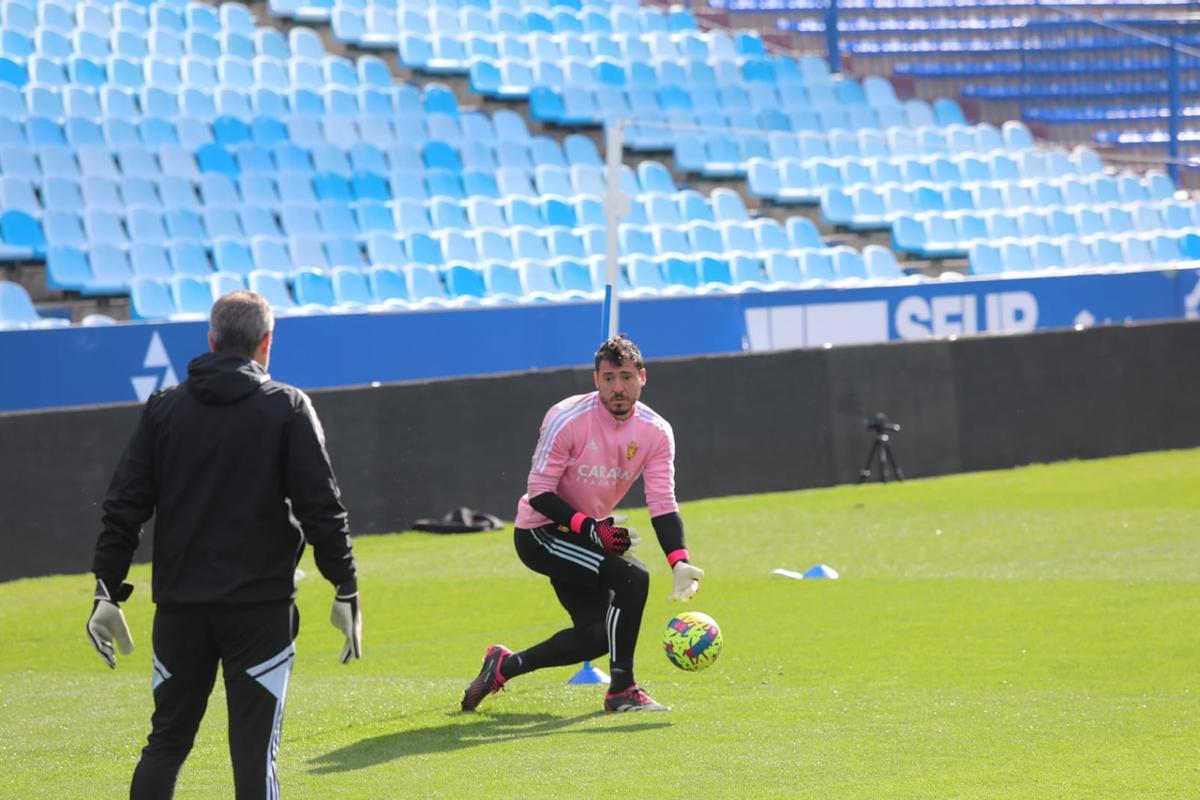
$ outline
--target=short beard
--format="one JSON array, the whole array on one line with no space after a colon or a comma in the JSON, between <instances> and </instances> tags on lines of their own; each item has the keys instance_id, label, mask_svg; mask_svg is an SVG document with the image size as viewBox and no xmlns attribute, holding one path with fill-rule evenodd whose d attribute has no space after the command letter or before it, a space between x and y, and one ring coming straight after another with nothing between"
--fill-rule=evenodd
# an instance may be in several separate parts
<instances>
[{"instance_id":1,"label":"short beard","mask_svg":"<svg viewBox=\"0 0 1200 800\"><path fill-rule=\"evenodd\" d=\"M616 418L623 419L628 418L631 414L635 405L636 401L633 401L628 398L623 398L618 402L623 402L628 404L628 408L624 411L618 412L614 410L613 405L617 401L612 399L602 402L606 409Z\"/></svg>"}]
</instances>

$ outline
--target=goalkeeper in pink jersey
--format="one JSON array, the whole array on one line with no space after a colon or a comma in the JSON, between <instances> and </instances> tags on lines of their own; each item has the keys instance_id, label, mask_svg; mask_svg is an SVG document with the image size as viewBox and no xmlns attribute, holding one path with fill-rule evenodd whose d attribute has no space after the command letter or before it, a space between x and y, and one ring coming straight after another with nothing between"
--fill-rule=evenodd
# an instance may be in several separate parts
<instances>
[{"instance_id":1,"label":"goalkeeper in pink jersey","mask_svg":"<svg viewBox=\"0 0 1200 800\"><path fill-rule=\"evenodd\" d=\"M614 524L610 513L640 475L644 477L644 489L653 527L673 574L672 600L688 600L697 593L703 572L690 563L674 489L674 437L668 422L638 400L647 379L641 352L630 339L618 335L603 343L595 356L595 392L566 398L547 411L533 456L527 492L519 501L514 534L516 553L527 567L548 577L559 601L571 616L572 626L518 653L498 644L487 648L480 673L466 688L461 704L463 711L473 711L487 695L497 691L514 677L540 668L575 664L608 653L612 681L604 702L605 711L667 710L639 688L634 677L634 653L649 586L647 567L627 554L634 544L629 530Z\"/></svg>"}]
</instances>

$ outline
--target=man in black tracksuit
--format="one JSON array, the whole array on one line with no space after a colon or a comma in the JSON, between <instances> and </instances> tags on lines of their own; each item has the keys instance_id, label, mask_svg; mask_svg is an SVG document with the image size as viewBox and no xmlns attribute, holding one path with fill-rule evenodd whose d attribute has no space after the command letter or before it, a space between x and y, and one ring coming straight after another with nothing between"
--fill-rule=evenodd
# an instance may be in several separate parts
<instances>
[{"instance_id":1,"label":"man in black tracksuit","mask_svg":"<svg viewBox=\"0 0 1200 800\"><path fill-rule=\"evenodd\" d=\"M333 622L347 637L341 660L360 656L361 617L358 610L356 571L346 514L325 448L322 427L306 394L274 380L266 373L274 324L269 305L256 293L238 292L222 297L213 305L209 338L212 351L191 361L185 383L152 394L109 486L93 566L98 585L87 633L109 667L115 667L114 640L122 653L133 649L119 604L133 588L124 582L145 521L156 515L152 560L154 709L151 732L132 780L132 798L171 798L178 773L191 748L221 662L227 695L231 757L237 798L276 798L279 792L275 763L297 628L294 573L306 543L312 544L319 572L336 587Z\"/></svg>"}]
</instances>

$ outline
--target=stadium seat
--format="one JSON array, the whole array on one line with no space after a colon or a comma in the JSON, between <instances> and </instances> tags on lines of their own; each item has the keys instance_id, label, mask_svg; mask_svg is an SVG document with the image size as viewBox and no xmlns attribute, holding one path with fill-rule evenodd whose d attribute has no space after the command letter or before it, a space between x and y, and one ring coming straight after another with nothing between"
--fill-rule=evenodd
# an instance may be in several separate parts
<instances>
[{"instance_id":1,"label":"stadium seat","mask_svg":"<svg viewBox=\"0 0 1200 800\"><path fill-rule=\"evenodd\" d=\"M130 288L130 312L133 319L154 320L171 319L176 313L176 309L168 288L164 283L157 279L145 277L137 277L132 280Z\"/></svg>"},{"instance_id":2,"label":"stadium seat","mask_svg":"<svg viewBox=\"0 0 1200 800\"><path fill-rule=\"evenodd\" d=\"M12 281L0 280L0 331L30 328L61 327L69 325L69 320L50 317L42 317L37 311L28 293L24 287Z\"/></svg>"},{"instance_id":3,"label":"stadium seat","mask_svg":"<svg viewBox=\"0 0 1200 800\"><path fill-rule=\"evenodd\" d=\"M876 245L867 245L862 252L868 274L873 278L886 279L893 279L902 278L906 276L897 263L894 255L889 249Z\"/></svg>"},{"instance_id":4,"label":"stadium seat","mask_svg":"<svg viewBox=\"0 0 1200 800\"><path fill-rule=\"evenodd\" d=\"M0 256L7 258L25 258L44 255L47 243L45 236L37 220L30 214L20 210L13 209L0 212Z\"/></svg>"},{"instance_id":5,"label":"stadium seat","mask_svg":"<svg viewBox=\"0 0 1200 800\"><path fill-rule=\"evenodd\" d=\"M174 318L192 317L196 319L207 319L214 300L210 283L205 279L190 275L177 275L170 278L168 282L170 292L176 311Z\"/></svg>"}]
</instances>

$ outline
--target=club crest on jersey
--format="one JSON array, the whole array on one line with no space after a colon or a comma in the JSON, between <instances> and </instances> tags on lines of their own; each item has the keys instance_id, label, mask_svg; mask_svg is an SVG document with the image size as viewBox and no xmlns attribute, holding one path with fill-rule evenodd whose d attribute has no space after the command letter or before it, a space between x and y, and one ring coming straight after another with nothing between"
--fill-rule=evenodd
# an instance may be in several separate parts
<instances>
[{"instance_id":1,"label":"club crest on jersey","mask_svg":"<svg viewBox=\"0 0 1200 800\"><path fill-rule=\"evenodd\" d=\"M626 460L628 461L632 460L635 456L638 450L638 445L636 441L632 441L627 445L626 452Z\"/></svg>"}]
</instances>

